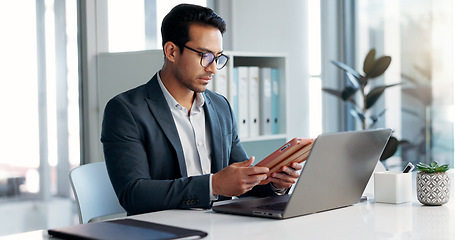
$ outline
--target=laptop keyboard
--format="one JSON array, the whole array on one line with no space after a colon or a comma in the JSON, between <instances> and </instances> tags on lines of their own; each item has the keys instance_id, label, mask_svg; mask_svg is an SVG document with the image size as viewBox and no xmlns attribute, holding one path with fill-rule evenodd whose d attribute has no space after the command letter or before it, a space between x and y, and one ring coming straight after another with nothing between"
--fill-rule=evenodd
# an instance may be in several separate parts
<instances>
[{"instance_id":1,"label":"laptop keyboard","mask_svg":"<svg viewBox=\"0 0 455 240\"><path fill-rule=\"evenodd\" d=\"M276 203L264 205L262 205L255 208L259 209L271 210L278 211L284 211L287 204L287 202L278 202L280 203Z\"/></svg>"}]
</instances>

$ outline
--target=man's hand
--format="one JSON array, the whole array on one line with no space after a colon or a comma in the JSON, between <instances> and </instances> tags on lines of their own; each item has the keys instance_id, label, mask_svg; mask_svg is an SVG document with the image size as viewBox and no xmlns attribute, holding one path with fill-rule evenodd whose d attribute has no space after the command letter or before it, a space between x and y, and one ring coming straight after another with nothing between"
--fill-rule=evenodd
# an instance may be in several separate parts
<instances>
[{"instance_id":1,"label":"man's hand","mask_svg":"<svg viewBox=\"0 0 455 240\"><path fill-rule=\"evenodd\" d=\"M213 194L227 196L227 197L238 196L250 190L260 182L268 177L266 174L269 170L268 168L264 167L257 167L251 166L254 161L254 157L249 158L251 159L238 163L234 163L223 169L217 173L213 174L212 179Z\"/></svg>"},{"instance_id":2,"label":"man's hand","mask_svg":"<svg viewBox=\"0 0 455 240\"><path fill-rule=\"evenodd\" d=\"M295 183L300 175L300 171L303 167L303 165L295 162L288 166L284 166L280 169L283 171L274 173L266 180L268 180L278 189L286 189L290 187L291 187L291 185Z\"/></svg>"}]
</instances>

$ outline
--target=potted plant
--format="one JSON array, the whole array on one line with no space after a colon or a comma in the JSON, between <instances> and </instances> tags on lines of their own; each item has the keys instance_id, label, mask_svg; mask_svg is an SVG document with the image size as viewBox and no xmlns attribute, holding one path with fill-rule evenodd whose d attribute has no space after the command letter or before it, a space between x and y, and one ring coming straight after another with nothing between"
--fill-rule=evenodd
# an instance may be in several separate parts
<instances>
[{"instance_id":1,"label":"potted plant","mask_svg":"<svg viewBox=\"0 0 455 240\"><path fill-rule=\"evenodd\" d=\"M330 61L339 68L345 71L346 76L348 80L345 89L341 90L326 88L322 88L323 91L335 96L349 104L353 104L354 108L351 113L354 117L360 121L364 130L372 128L385 113L385 109L376 115L367 113L370 108L372 108L377 101L387 88L393 87L402 83L376 86L368 91L367 84L372 80L382 75L388 68L391 62L391 56L383 56L376 58L376 53L375 49L371 49L365 58L363 69L364 74L359 73L351 67L343 63L336 61ZM405 141L400 141L396 138L392 136L389 140L380 160L384 160L392 156L396 151L399 144L407 142ZM355 96L359 91L361 95L360 104L356 101Z\"/></svg>"},{"instance_id":2,"label":"potted plant","mask_svg":"<svg viewBox=\"0 0 455 240\"><path fill-rule=\"evenodd\" d=\"M450 178L446 171L450 168L447 164L439 166L436 161L432 161L430 164L422 163L417 164L416 167L419 171L417 174L417 179L416 183L417 191L417 195L418 199L422 204L435 206L442 205L448 202L450 194Z\"/></svg>"}]
</instances>

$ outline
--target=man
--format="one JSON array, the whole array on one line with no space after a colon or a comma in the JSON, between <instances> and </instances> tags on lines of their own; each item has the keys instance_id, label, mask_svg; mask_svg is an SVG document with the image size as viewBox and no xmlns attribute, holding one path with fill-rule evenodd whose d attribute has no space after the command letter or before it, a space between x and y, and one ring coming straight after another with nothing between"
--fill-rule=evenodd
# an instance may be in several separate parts
<instances>
[{"instance_id":1,"label":"man","mask_svg":"<svg viewBox=\"0 0 455 240\"><path fill-rule=\"evenodd\" d=\"M206 89L214 74L226 64L228 57L223 55L222 36L226 28L224 20L217 15L210 9L195 5L181 4L172 9L164 19L162 25L163 50L165 57L165 62L161 70L146 84L118 95L109 101L105 110L101 137L109 176L121 204L129 215L161 210L179 208L209 208L214 200L243 195L266 196L273 194L281 194L294 183L299 176L300 164L284 167L283 172L273 174L267 181L267 185L258 185L265 177L269 169L264 167L251 167L255 157L248 158L238 138L236 122L229 104L225 98Z\"/></svg>"}]
</instances>

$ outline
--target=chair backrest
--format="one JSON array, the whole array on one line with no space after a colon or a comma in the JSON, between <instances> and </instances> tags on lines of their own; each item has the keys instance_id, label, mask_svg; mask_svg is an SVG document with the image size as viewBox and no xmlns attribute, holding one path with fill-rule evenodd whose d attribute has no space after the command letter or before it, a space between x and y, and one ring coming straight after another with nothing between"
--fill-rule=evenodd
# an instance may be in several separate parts
<instances>
[{"instance_id":1,"label":"chair backrest","mask_svg":"<svg viewBox=\"0 0 455 240\"><path fill-rule=\"evenodd\" d=\"M107 173L105 162L99 162L95 163L92 163L80 166L70 171L69 175L70 181L76 200L80 223L86 223L93 219L110 215L114 216L119 216L126 215L126 212L119 203Z\"/></svg>"}]
</instances>

